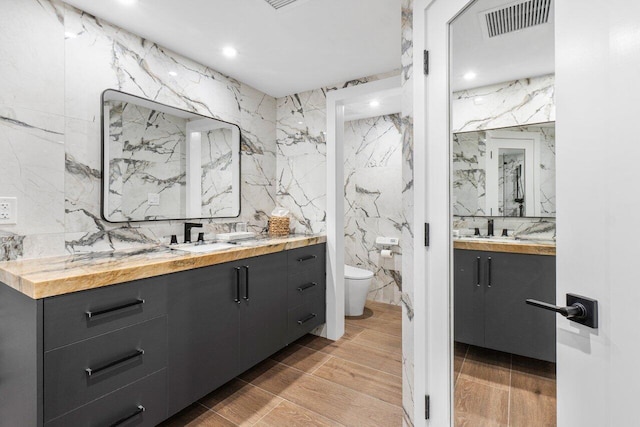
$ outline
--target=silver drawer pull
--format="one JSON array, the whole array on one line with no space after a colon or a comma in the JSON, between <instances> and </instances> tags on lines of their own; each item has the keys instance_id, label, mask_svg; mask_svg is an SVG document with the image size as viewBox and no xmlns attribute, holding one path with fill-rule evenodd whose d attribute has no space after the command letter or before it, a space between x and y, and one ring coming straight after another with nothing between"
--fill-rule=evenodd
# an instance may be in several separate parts
<instances>
[{"instance_id":1,"label":"silver drawer pull","mask_svg":"<svg viewBox=\"0 0 640 427\"><path fill-rule=\"evenodd\" d=\"M307 322L313 319L318 316L314 313L312 313L303 319L297 321L298 324L301 325L302 325Z\"/></svg>"},{"instance_id":2,"label":"silver drawer pull","mask_svg":"<svg viewBox=\"0 0 640 427\"><path fill-rule=\"evenodd\" d=\"M138 349L133 353L115 361L106 364L97 368L89 368L85 369L86 373L90 377L103 371L117 366L137 357L141 356L145 353L143 349Z\"/></svg>"},{"instance_id":3,"label":"silver drawer pull","mask_svg":"<svg viewBox=\"0 0 640 427\"><path fill-rule=\"evenodd\" d=\"M146 300L142 299L137 299L137 300L126 304L114 307L104 309L96 311L86 311L86 314L89 319L102 315L116 311L125 309L131 307L144 304Z\"/></svg>"},{"instance_id":4,"label":"silver drawer pull","mask_svg":"<svg viewBox=\"0 0 640 427\"><path fill-rule=\"evenodd\" d=\"M307 256L299 258L298 257L298 262L303 262L315 259L318 257L315 255L309 255L311 256Z\"/></svg>"},{"instance_id":5,"label":"silver drawer pull","mask_svg":"<svg viewBox=\"0 0 640 427\"><path fill-rule=\"evenodd\" d=\"M317 283L315 282L311 282L297 288L298 291L302 292L317 285Z\"/></svg>"},{"instance_id":6,"label":"silver drawer pull","mask_svg":"<svg viewBox=\"0 0 640 427\"><path fill-rule=\"evenodd\" d=\"M132 414L121 419L117 421L112 424L110 424L110 427L116 427L122 425L129 420L137 416L145 411L145 410L144 406L140 405L138 405L136 411L132 413Z\"/></svg>"}]
</instances>

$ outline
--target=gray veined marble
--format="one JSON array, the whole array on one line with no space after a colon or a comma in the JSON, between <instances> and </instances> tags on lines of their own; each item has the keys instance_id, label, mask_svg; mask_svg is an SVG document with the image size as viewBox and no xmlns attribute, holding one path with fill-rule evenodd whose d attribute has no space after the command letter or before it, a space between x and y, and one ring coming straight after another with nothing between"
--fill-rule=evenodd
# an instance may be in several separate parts
<instances>
[{"instance_id":1,"label":"gray veined marble","mask_svg":"<svg viewBox=\"0 0 640 427\"><path fill-rule=\"evenodd\" d=\"M345 263L372 271L374 275L368 299L387 303L400 304L402 285L402 249L394 248L397 253L393 260L380 258L380 248L374 243L378 236L400 237L402 229L402 173L401 169L402 153L401 129L399 114L365 119L346 122L344 134L345 206Z\"/></svg>"},{"instance_id":2,"label":"gray veined marble","mask_svg":"<svg viewBox=\"0 0 640 427\"><path fill-rule=\"evenodd\" d=\"M413 73L414 63L413 40L413 18L414 4L413 0L402 0L401 6L402 14L401 26L402 102L401 124L402 142L402 234L401 238L403 253L402 261L403 281L401 300L403 309L402 313L403 381L402 405L403 409L403 426L414 426L414 351L413 292L414 286L413 271L413 231L414 227L413 210L414 205L413 132Z\"/></svg>"},{"instance_id":3,"label":"gray veined marble","mask_svg":"<svg viewBox=\"0 0 640 427\"><path fill-rule=\"evenodd\" d=\"M100 218L100 94L107 88L114 88L163 103L240 125L242 134L242 215L234 221L248 221L251 231L261 231L276 202L276 100L242 83L56 0L9 1L0 17L0 54L13 68L0 82L0 163L0 194L19 197L19 225L0 228L23 237L23 252L19 256L26 258L84 252L121 249L165 241L173 234L181 234L181 222L110 224ZM205 220L205 233L230 231L230 220ZM227 195L225 188L208 185L214 178L210 173L202 177L210 200ZM122 174L140 182L139 165L122 163ZM162 174L159 170L151 175L168 183L179 174ZM30 45L30 55L24 54L24 44Z\"/></svg>"}]
</instances>

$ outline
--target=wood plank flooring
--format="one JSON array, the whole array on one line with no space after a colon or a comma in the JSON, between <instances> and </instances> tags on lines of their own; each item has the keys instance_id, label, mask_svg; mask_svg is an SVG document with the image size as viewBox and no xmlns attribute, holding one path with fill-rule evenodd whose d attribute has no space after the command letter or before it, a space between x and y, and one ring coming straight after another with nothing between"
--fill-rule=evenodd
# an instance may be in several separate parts
<instances>
[{"instance_id":1,"label":"wood plank flooring","mask_svg":"<svg viewBox=\"0 0 640 427\"><path fill-rule=\"evenodd\" d=\"M455 401L455 427L503 426L516 427L556 427L556 395L555 364L463 344L456 342L454 359Z\"/></svg>"},{"instance_id":2,"label":"wood plank flooring","mask_svg":"<svg viewBox=\"0 0 640 427\"><path fill-rule=\"evenodd\" d=\"M368 301L364 316L347 318L344 337L336 342L311 335L307 335L163 423L162 427L204 426L208 427L225 426L381 426L390 427L402 425L402 396L401 307Z\"/></svg>"}]
</instances>

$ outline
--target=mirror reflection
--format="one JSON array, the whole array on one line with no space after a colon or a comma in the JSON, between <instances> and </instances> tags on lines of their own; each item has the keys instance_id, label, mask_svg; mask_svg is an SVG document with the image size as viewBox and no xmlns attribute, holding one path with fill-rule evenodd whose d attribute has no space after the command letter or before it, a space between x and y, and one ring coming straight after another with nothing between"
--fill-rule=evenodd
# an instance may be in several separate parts
<instances>
[{"instance_id":1,"label":"mirror reflection","mask_svg":"<svg viewBox=\"0 0 640 427\"><path fill-rule=\"evenodd\" d=\"M539 124L513 127L491 130L455 133L453 137L453 214L457 216L549 217L555 217L555 124L551 122Z\"/></svg>"},{"instance_id":2,"label":"mirror reflection","mask_svg":"<svg viewBox=\"0 0 640 427\"><path fill-rule=\"evenodd\" d=\"M110 222L122 222L198 218L236 217L240 212L240 129L235 125L168 106L114 90L108 90L103 93L103 217Z\"/></svg>"}]
</instances>

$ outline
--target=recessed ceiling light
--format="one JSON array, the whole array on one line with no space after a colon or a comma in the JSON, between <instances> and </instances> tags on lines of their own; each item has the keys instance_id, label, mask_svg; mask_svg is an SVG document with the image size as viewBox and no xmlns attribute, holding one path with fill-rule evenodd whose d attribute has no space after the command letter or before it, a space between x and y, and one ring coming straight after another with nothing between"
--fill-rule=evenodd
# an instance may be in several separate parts
<instances>
[{"instance_id":1,"label":"recessed ceiling light","mask_svg":"<svg viewBox=\"0 0 640 427\"><path fill-rule=\"evenodd\" d=\"M226 46L228 47L224 47L222 51L225 56L229 58L232 58L236 56L238 52L237 51L236 49L230 46Z\"/></svg>"},{"instance_id":2,"label":"recessed ceiling light","mask_svg":"<svg viewBox=\"0 0 640 427\"><path fill-rule=\"evenodd\" d=\"M472 80L476 78L476 73L472 71L468 71L470 72L465 73L463 77L466 80Z\"/></svg>"},{"instance_id":3,"label":"recessed ceiling light","mask_svg":"<svg viewBox=\"0 0 640 427\"><path fill-rule=\"evenodd\" d=\"M480 97L475 97L474 99L474 103L477 105L485 103L484 102L484 98Z\"/></svg>"},{"instance_id":4,"label":"recessed ceiling light","mask_svg":"<svg viewBox=\"0 0 640 427\"><path fill-rule=\"evenodd\" d=\"M136 0L119 0L120 2L121 3L128 6L133 5L138 1Z\"/></svg>"},{"instance_id":5,"label":"recessed ceiling light","mask_svg":"<svg viewBox=\"0 0 640 427\"><path fill-rule=\"evenodd\" d=\"M174 71L170 71L167 73L171 76L175 76L174 77L178 75L178 73Z\"/></svg>"},{"instance_id":6,"label":"recessed ceiling light","mask_svg":"<svg viewBox=\"0 0 640 427\"><path fill-rule=\"evenodd\" d=\"M76 38L77 36L78 35L74 33L69 31L64 32L65 38Z\"/></svg>"},{"instance_id":7,"label":"recessed ceiling light","mask_svg":"<svg viewBox=\"0 0 640 427\"><path fill-rule=\"evenodd\" d=\"M377 100L372 100L371 102L370 100L369 106L373 108L378 107L380 104L381 103Z\"/></svg>"},{"instance_id":8,"label":"recessed ceiling light","mask_svg":"<svg viewBox=\"0 0 640 427\"><path fill-rule=\"evenodd\" d=\"M305 124L301 121L298 121L298 124Z\"/></svg>"}]
</instances>

